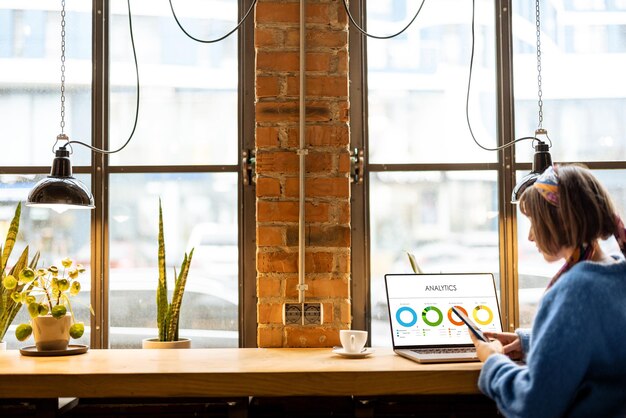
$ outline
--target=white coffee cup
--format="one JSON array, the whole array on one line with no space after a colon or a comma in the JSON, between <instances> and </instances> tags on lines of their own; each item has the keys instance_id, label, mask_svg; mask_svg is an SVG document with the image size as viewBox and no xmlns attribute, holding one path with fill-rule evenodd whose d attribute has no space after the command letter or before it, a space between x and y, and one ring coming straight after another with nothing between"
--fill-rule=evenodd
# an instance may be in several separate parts
<instances>
[{"instance_id":1,"label":"white coffee cup","mask_svg":"<svg viewBox=\"0 0 626 418\"><path fill-rule=\"evenodd\" d=\"M340 340L344 351L351 354L360 353L363 349L367 341L368 332L360 330L340 330Z\"/></svg>"}]
</instances>

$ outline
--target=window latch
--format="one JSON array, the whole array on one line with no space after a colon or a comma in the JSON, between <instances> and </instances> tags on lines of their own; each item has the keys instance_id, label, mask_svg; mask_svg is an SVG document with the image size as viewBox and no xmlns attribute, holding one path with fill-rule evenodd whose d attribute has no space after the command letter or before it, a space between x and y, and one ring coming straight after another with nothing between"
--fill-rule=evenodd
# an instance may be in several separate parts
<instances>
[{"instance_id":1,"label":"window latch","mask_svg":"<svg viewBox=\"0 0 626 418\"><path fill-rule=\"evenodd\" d=\"M364 154L363 149L354 148L350 155L350 163L351 169L350 178L352 183L361 184L363 183L364 169Z\"/></svg>"},{"instance_id":2,"label":"window latch","mask_svg":"<svg viewBox=\"0 0 626 418\"><path fill-rule=\"evenodd\" d=\"M243 183L245 185L252 185L256 182L256 178L255 163L256 163L254 150L244 150L242 153L242 159L241 164Z\"/></svg>"}]
</instances>

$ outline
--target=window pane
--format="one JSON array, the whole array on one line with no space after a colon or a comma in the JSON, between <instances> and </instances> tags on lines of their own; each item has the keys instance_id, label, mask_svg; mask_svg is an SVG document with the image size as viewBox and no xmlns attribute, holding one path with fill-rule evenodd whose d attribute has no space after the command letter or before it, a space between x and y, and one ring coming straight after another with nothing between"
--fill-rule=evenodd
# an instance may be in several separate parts
<instances>
[{"instance_id":1,"label":"window pane","mask_svg":"<svg viewBox=\"0 0 626 418\"><path fill-rule=\"evenodd\" d=\"M0 112L2 119L0 134L4 145L9 143L11 152L0 152L0 165L15 166L50 165L53 158L52 148L61 129L61 21L60 2L39 2L33 7L32 2L12 2L8 4L0 6ZM91 2L68 0L66 4L66 19L65 132L71 140L91 141ZM72 159L74 164L88 165L91 157L89 152L74 147L75 153ZM17 8L18 3L28 3L28 7Z\"/></svg>"},{"instance_id":2,"label":"window pane","mask_svg":"<svg viewBox=\"0 0 626 418\"><path fill-rule=\"evenodd\" d=\"M467 125L465 109L471 49L471 2L439 0L426 4L412 26L400 36L387 40L367 39L369 131L370 163L384 163L491 162L497 160L497 153L481 150L473 141ZM476 44L470 101L470 118L476 139L484 146L492 147L496 146L496 112L494 40L494 6L492 1L480 0L476 2ZM414 16L420 2L376 1L368 3L368 32L378 35L388 35L398 31Z\"/></svg>"},{"instance_id":3,"label":"window pane","mask_svg":"<svg viewBox=\"0 0 626 418\"><path fill-rule=\"evenodd\" d=\"M626 86L623 80L623 70L626 66L626 13L598 13L595 5L604 10L610 2L570 1L569 7L563 8L560 1L542 0L541 5L541 16L543 127L547 129L553 144L551 151L554 161L601 161L626 159ZM525 0L514 0L513 5L515 114L516 132L517 137L532 135L538 125L538 97L536 51L535 7L533 3ZM528 141L517 145L517 158L521 161L531 161L533 150Z\"/></svg>"},{"instance_id":4,"label":"window pane","mask_svg":"<svg viewBox=\"0 0 626 418\"><path fill-rule=\"evenodd\" d=\"M372 173L370 178L371 284L372 328L372 345L391 345L384 281L384 275L390 273L412 273L406 251L414 254L422 271L428 273L451 272L492 272L497 275L499 268L497 191L495 172L474 171L470 172L422 172Z\"/></svg>"},{"instance_id":5,"label":"window pane","mask_svg":"<svg viewBox=\"0 0 626 418\"><path fill-rule=\"evenodd\" d=\"M176 24L168 3L142 0L132 2L134 36L139 66L141 87L139 117L137 129L127 149L111 156L111 164L134 165L151 165L236 164L238 136L237 89L238 84L237 33L216 44L201 44L186 37ZM127 1L115 0L111 2L111 16L110 139L111 149L117 149L126 142L132 130L136 107L135 72L128 25ZM200 39L216 39L236 26L238 1L195 0L175 3L177 17L187 32Z\"/></svg>"},{"instance_id":6,"label":"window pane","mask_svg":"<svg viewBox=\"0 0 626 418\"><path fill-rule=\"evenodd\" d=\"M528 219L518 211L519 261L519 291L520 327L530 327L537 309L537 305L542 296L548 282L562 265L562 261L548 264L539 253L534 243L530 242L527 238L530 225ZM626 206L626 185L623 180L626 176L626 170L598 170L593 173L608 190L617 208L619 214L624 218ZM614 239L610 239L602 243L603 249L609 254L620 254L618 246ZM524 175L520 172L518 178Z\"/></svg>"},{"instance_id":7,"label":"window pane","mask_svg":"<svg viewBox=\"0 0 626 418\"><path fill-rule=\"evenodd\" d=\"M35 183L45 176L30 175L1 175L0 180L0 238L2 247L18 202L22 202L19 231L15 246L8 263L9 269L14 265L26 246L29 246L29 260L39 250L40 256L38 267L46 268L52 265L61 266L60 262L63 258L68 257L84 265L87 271L80 276L81 292L71 300L76 320L85 324L85 334L78 340L71 340L71 343L90 344L90 316L89 312L91 280L90 263L90 253L81 258L80 249L90 245L90 221L91 211L79 210L71 210L60 214L48 209L29 207L25 205L28 193ZM24 306L15 318L4 339L12 349L34 344L32 337L23 342L17 342L14 333L16 326L29 321L28 311ZM89 176L76 176L79 180L88 185L90 181Z\"/></svg>"},{"instance_id":8,"label":"window pane","mask_svg":"<svg viewBox=\"0 0 626 418\"><path fill-rule=\"evenodd\" d=\"M143 338L157 337L156 320L156 290L158 278L158 219L159 197L162 202L167 266L168 290L173 290L174 268L178 273L185 252L195 248L181 310L180 337L192 337L192 347L238 347L238 239L237 214L236 173L215 174L127 174L111 176L110 225L110 288L109 293L110 315L110 348L139 348Z\"/></svg>"}]
</instances>

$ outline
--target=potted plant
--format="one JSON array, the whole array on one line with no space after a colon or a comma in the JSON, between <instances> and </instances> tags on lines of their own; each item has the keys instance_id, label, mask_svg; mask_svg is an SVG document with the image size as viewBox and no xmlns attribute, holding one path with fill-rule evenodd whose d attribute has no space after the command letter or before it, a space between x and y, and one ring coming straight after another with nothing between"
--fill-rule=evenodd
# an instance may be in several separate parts
<instances>
[{"instance_id":1,"label":"potted plant","mask_svg":"<svg viewBox=\"0 0 626 418\"><path fill-rule=\"evenodd\" d=\"M27 291L13 293L13 298L16 302L27 305L31 319L30 323L19 324L15 332L16 337L20 342L25 340L33 333L37 351L55 351L68 349L69 338L79 339L84 334L84 323L76 321L72 309L70 298L78 294L81 288L79 277L86 270L79 264L75 265L71 259L66 258L61 261L62 269L54 265L44 269L25 268L20 272L18 282L27 287Z\"/></svg>"},{"instance_id":2,"label":"potted plant","mask_svg":"<svg viewBox=\"0 0 626 418\"><path fill-rule=\"evenodd\" d=\"M25 248L15 265L8 271L6 271L9 258L15 244L18 232L21 212L21 202L16 209L5 240L4 247L0 246L0 253L2 254L0 260L0 350L6 349L6 344L3 340L6 333L9 327L22 306L16 299L15 295L29 292L29 286L15 278L22 273L25 268L35 269L39 258L38 251L28 264L28 260L29 246Z\"/></svg>"},{"instance_id":3,"label":"potted plant","mask_svg":"<svg viewBox=\"0 0 626 418\"><path fill-rule=\"evenodd\" d=\"M166 268L165 245L163 226L163 219L161 202L159 199L159 223L158 246L158 264L159 276L156 297L158 338L143 339L142 348L188 348L192 345L190 339L186 338L179 338L179 320L181 307L186 283L193 254L193 247L189 253L185 253L183 261L178 276L174 268L175 282L171 302L168 302Z\"/></svg>"}]
</instances>

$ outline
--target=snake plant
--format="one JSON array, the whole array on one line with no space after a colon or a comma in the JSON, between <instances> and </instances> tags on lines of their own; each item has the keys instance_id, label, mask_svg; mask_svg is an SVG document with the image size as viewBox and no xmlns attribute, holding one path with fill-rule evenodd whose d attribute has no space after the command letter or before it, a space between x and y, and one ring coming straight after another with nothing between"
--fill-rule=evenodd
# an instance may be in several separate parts
<instances>
[{"instance_id":1,"label":"snake plant","mask_svg":"<svg viewBox=\"0 0 626 418\"><path fill-rule=\"evenodd\" d=\"M0 251L2 254L0 260L0 341L2 341L9 327L22 306L22 301L17 296L28 295L32 286L32 282L26 282L19 279L22 271L28 268L35 269L39 259L39 251L34 255L29 264L28 260L29 248L27 245L21 255L15 264L8 272L6 271L9 258L14 247L18 233L21 211L21 203L19 203L16 209L5 240L4 247L0 246Z\"/></svg>"},{"instance_id":2,"label":"snake plant","mask_svg":"<svg viewBox=\"0 0 626 418\"><path fill-rule=\"evenodd\" d=\"M411 253L407 251L407 256L408 256L411 267L414 273L419 274L423 273L422 272L421 268L420 268L414 255Z\"/></svg>"},{"instance_id":3,"label":"snake plant","mask_svg":"<svg viewBox=\"0 0 626 418\"><path fill-rule=\"evenodd\" d=\"M157 290L157 324L159 335L159 341L177 341L178 337L180 310L188 274L193 254L193 248L188 255L185 253L178 277L176 274L176 269L174 269L175 283L171 302L168 302L167 287L165 250L165 242L163 230L163 219L161 203L159 199L159 224L158 247L158 258L159 278Z\"/></svg>"}]
</instances>

